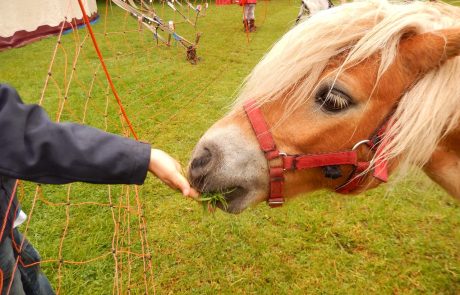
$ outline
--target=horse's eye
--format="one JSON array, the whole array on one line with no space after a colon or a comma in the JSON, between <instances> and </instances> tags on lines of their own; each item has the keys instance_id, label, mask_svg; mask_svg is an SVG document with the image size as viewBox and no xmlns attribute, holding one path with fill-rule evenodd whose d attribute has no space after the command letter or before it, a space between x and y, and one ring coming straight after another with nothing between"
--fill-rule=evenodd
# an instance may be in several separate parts
<instances>
[{"instance_id":1,"label":"horse's eye","mask_svg":"<svg viewBox=\"0 0 460 295\"><path fill-rule=\"evenodd\" d=\"M349 107L352 103L351 99L347 95L340 91L336 89L331 89L327 88L325 90L318 92L316 99L316 103L318 103L323 111L332 113L336 113L341 111Z\"/></svg>"}]
</instances>

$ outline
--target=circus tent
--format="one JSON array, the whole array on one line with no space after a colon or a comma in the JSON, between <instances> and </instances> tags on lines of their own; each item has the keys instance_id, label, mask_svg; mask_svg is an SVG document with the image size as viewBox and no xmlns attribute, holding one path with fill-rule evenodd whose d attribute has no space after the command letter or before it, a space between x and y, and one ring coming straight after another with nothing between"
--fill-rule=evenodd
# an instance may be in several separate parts
<instances>
[{"instance_id":1,"label":"circus tent","mask_svg":"<svg viewBox=\"0 0 460 295\"><path fill-rule=\"evenodd\" d=\"M0 0L0 50L22 46L50 35L57 34L63 29L64 31L83 24L83 16L77 0L16 0L12 1L4 0ZM82 0L89 18L93 21L98 18L96 0Z\"/></svg>"}]
</instances>

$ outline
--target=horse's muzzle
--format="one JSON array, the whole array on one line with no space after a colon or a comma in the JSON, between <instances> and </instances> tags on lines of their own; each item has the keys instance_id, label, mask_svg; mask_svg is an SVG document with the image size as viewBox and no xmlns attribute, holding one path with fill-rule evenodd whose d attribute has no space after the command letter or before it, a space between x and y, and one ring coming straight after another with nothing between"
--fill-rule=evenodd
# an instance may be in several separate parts
<instances>
[{"instance_id":1,"label":"horse's muzzle","mask_svg":"<svg viewBox=\"0 0 460 295\"><path fill-rule=\"evenodd\" d=\"M253 136L250 129L247 130L248 135L244 133L241 128L232 124L224 126L215 126L209 130L200 140L197 144L193 152L188 171L189 181L194 188L203 193L218 193L226 199L228 207L224 208L220 208L230 213L238 213L242 211L247 207L260 201L259 198L263 198L266 193L268 185L267 174L267 164L263 155L259 150L257 142L248 140L247 136Z\"/></svg>"}]
</instances>

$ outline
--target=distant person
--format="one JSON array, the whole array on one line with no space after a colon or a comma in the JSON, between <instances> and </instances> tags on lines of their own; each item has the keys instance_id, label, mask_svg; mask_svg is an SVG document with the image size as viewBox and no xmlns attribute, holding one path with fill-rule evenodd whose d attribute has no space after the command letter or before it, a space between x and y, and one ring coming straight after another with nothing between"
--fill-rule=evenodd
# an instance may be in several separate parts
<instances>
[{"instance_id":1,"label":"distant person","mask_svg":"<svg viewBox=\"0 0 460 295\"><path fill-rule=\"evenodd\" d=\"M39 264L40 258L38 253L26 239L20 253L18 248L23 238L17 227L27 219L26 214L22 211L16 195L16 179L22 179L39 183L54 184L62 184L74 182L84 182L100 184L143 184L148 170L166 184L181 191L186 196L197 196L197 192L193 190L181 172L179 163L163 151L151 148L149 144L108 133L86 126L69 123L52 123L40 105L24 105L17 92L9 86L0 84L0 294L31 294L35 295L55 294L45 275L41 272ZM19 256L19 264L14 272L16 261ZM54 221L49 219L50 224Z\"/></svg>"},{"instance_id":2,"label":"distant person","mask_svg":"<svg viewBox=\"0 0 460 295\"><path fill-rule=\"evenodd\" d=\"M245 31L254 32L256 31L255 18L255 9L257 2L257 0L240 0L239 3L240 6L243 6L243 21L244 29Z\"/></svg>"}]
</instances>

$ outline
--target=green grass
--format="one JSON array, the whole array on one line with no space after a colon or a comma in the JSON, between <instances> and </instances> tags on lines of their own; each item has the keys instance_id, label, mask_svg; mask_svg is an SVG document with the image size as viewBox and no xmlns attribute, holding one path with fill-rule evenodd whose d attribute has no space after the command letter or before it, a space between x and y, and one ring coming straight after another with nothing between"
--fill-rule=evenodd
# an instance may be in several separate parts
<instances>
[{"instance_id":1,"label":"green grass","mask_svg":"<svg viewBox=\"0 0 460 295\"><path fill-rule=\"evenodd\" d=\"M215 210L219 207L216 205L220 204L224 210L227 210L228 206L227 200L226 199L224 195L226 193L202 193L199 198L198 201L200 201L202 204L204 212L211 211L211 212L215 212Z\"/></svg>"},{"instance_id":2,"label":"green grass","mask_svg":"<svg viewBox=\"0 0 460 295\"><path fill-rule=\"evenodd\" d=\"M458 294L460 290L460 205L423 176L415 176L390 188L381 187L354 197L345 197L325 192L318 192L292 201L280 209L270 209L262 204L237 216L228 215L218 211L211 216L204 214L200 205L179 195L150 176L139 191L148 226L148 239L152 256L155 287L158 294L180 293L195 294L390 294ZM194 145L203 133L226 112L240 83L267 50L292 24L297 12L297 1L260 1L257 7L259 29L248 44L241 24L241 8L237 6L211 6L206 17L199 20L199 29L203 34L198 53L203 58L198 66L192 66L185 61L185 52L179 47L156 47L148 32L134 33L137 23L117 8L109 9L107 32L127 32L104 37L104 15L94 28L108 66L127 111L140 138L168 152L186 165ZM70 220L62 251L64 260L83 261L111 252L114 227L110 206L69 206ZM0 52L0 81L9 83L16 87L26 102L35 103L39 100L56 40L53 36L22 48ZM43 263L43 269L56 287L61 276L61 294L112 294L115 261L110 256L84 265L64 264L60 275L57 262ZM65 206L51 206L39 200L33 213L28 236L45 260L59 258L59 246L66 222ZM89 39L85 40L68 93L62 121L81 122L89 86L99 64ZM75 51L75 40L83 39L85 30L64 37L52 70L55 81L48 86L43 104L53 120L63 99ZM84 123L104 129L107 85L99 68ZM139 252L142 247L136 231L138 218L125 208L116 212L120 217L120 246ZM109 203L107 186L75 184L71 187L70 199L73 204L86 201ZM134 294L142 294L142 261L122 254L124 283L129 281ZM111 195L115 204L123 203L137 210L132 187L111 186ZM107 122L109 132L123 133L114 97L107 95L109 102ZM68 186L42 186L43 197L54 202L66 202ZM35 186L27 182L20 190L25 210L30 212ZM178 32L193 40L194 31L189 26L178 24ZM103 16L105 10L103 1L99 11ZM131 266L131 278L126 277L129 272L128 258Z\"/></svg>"}]
</instances>

